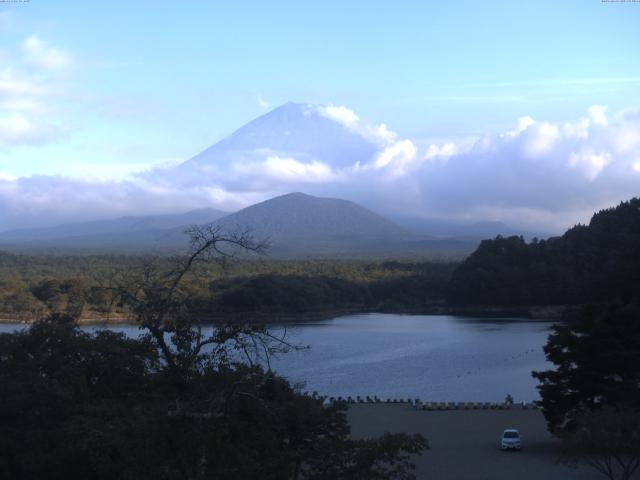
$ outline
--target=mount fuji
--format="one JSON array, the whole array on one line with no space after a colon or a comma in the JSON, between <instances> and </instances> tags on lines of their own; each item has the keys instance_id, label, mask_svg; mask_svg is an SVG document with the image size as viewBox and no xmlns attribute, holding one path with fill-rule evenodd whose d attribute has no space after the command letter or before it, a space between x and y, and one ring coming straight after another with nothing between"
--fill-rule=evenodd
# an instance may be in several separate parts
<instances>
[{"instance_id":1,"label":"mount fuji","mask_svg":"<svg viewBox=\"0 0 640 480\"><path fill-rule=\"evenodd\" d=\"M224 139L179 165L156 173L164 184L179 192L181 188L215 189L219 181L230 196L248 190L255 192L258 199L271 198L226 216L222 212L206 209L177 215L130 217L45 228L0 232L0 248L24 249L41 248L71 248L88 250L169 250L183 247L188 243L183 231L191 224L213 222L226 228L247 228L272 241L272 255L285 257L387 255L398 253L470 252L477 244L480 238L449 238L441 232L418 231L411 222L394 222L356 203L338 198L326 198L326 177L337 176L347 169L384 168L392 159L384 156L385 148L400 143L385 125L367 125L345 107L287 103L253 120ZM281 194L302 189L311 194Z\"/></svg>"},{"instance_id":2,"label":"mount fuji","mask_svg":"<svg viewBox=\"0 0 640 480\"><path fill-rule=\"evenodd\" d=\"M359 162L363 163L370 160L380 148L380 143L388 133L384 128L376 132L373 128L368 132L359 127L358 118L351 112L343 107L331 107L289 102L251 121L225 138L182 164L178 169L183 172L194 169L201 172L223 167L227 169L239 164L248 164L271 157L292 158L305 165L315 161L336 167L345 167Z\"/></svg>"}]
</instances>

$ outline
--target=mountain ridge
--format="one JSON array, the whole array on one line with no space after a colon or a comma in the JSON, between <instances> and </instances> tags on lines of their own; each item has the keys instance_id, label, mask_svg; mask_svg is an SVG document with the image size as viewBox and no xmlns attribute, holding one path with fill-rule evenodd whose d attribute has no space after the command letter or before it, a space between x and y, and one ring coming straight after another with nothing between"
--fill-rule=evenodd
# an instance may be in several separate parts
<instances>
[{"instance_id":1,"label":"mountain ridge","mask_svg":"<svg viewBox=\"0 0 640 480\"><path fill-rule=\"evenodd\" d=\"M413 234L384 217L353 202L341 199L316 197L298 192L294 192L266 200L209 222L226 230L249 229L258 240L268 240L271 244L268 254L273 257L292 258L349 258L396 254L406 256L448 252L461 253L470 252L477 244L475 240L461 239L445 239ZM68 225L47 229L0 233L0 247L14 249L75 249L88 252L107 251L153 252L157 253L183 251L188 245L185 229L199 222L183 223L184 216L168 216L181 225L168 228L152 228L154 221L148 221L149 228L134 228L140 225L140 218L155 219L163 216L149 217L124 217L110 221L90 222L74 226L73 230L65 232ZM116 231L114 225L127 225L127 231ZM97 225L104 228L98 232L91 229ZM208 210L201 210L193 212L211 212Z\"/></svg>"},{"instance_id":2,"label":"mountain ridge","mask_svg":"<svg viewBox=\"0 0 640 480\"><path fill-rule=\"evenodd\" d=\"M295 238L315 238L319 236L340 237L384 237L396 235L408 235L409 233L388 219L351 201L334 198L317 197L297 192L293 192L258 203L219 219L213 223L229 228L236 226L251 228L255 233L266 235L272 239Z\"/></svg>"},{"instance_id":3,"label":"mountain ridge","mask_svg":"<svg viewBox=\"0 0 640 480\"><path fill-rule=\"evenodd\" d=\"M45 240L58 239L88 235L122 234L150 230L165 230L183 226L187 226L197 223L208 223L229 214L225 212L211 208L203 208L189 211L181 214L169 214L134 216L126 216L109 219L59 225L51 227L9 230L0 233L0 242L19 241L35 237Z\"/></svg>"}]
</instances>

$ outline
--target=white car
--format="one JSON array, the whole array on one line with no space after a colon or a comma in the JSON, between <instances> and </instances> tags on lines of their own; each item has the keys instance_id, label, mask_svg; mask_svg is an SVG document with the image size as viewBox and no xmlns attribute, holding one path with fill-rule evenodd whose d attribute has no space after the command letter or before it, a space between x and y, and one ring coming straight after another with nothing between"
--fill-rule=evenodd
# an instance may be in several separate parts
<instances>
[{"instance_id":1,"label":"white car","mask_svg":"<svg viewBox=\"0 0 640 480\"><path fill-rule=\"evenodd\" d=\"M503 450L515 450L519 451L522 447L521 442L521 437L519 431L516 429L505 429L502 434L499 441L500 448Z\"/></svg>"}]
</instances>

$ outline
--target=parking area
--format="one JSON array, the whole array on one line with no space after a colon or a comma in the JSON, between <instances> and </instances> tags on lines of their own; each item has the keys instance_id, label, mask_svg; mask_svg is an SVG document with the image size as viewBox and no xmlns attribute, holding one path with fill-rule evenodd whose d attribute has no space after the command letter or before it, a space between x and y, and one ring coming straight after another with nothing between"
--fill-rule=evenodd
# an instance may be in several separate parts
<instances>
[{"instance_id":1,"label":"parking area","mask_svg":"<svg viewBox=\"0 0 640 480\"><path fill-rule=\"evenodd\" d=\"M558 462L560 444L547 432L544 418L540 410L525 410L518 408L506 410L455 410L433 411L415 410L408 405L396 404L355 404L350 407L349 416L353 436L359 438L379 435L385 432L421 433L429 440L431 449L416 459L417 479L442 480L526 480L530 479L561 480L599 480L602 475L588 467L575 468ZM498 440L504 428L516 428L521 431L523 449L519 452L503 452L498 447Z\"/></svg>"}]
</instances>

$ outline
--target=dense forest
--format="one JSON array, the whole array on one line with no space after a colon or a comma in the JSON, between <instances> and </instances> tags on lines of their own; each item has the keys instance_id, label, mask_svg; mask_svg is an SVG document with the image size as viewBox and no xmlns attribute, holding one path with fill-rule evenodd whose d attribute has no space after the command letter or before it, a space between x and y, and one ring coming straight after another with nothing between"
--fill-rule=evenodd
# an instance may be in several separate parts
<instances>
[{"instance_id":1,"label":"dense forest","mask_svg":"<svg viewBox=\"0 0 640 480\"><path fill-rule=\"evenodd\" d=\"M563 236L542 240L533 239L529 244L521 237L498 238L483 241L475 252L462 263L454 272L448 287L448 302L460 305L575 305L607 299L620 298L625 301L640 292L640 198L635 198L616 207L596 212L588 225L578 225L568 230Z\"/></svg>"},{"instance_id":2,"label":"dense forest","mask_svg":"<svg viewBox=\"0 0 640 480\"><path fill-rule=\"evenodd\" d=\"M231 262L224 265L213 263L198 266L186 283L192 308L213 316L234 314L287 315L312 314L373 310L380 311L417 311L427 305L437 305L443 302L447 283L456 264L452 262L383 262L311 260L305 261L256 260ZM136 271L142 273L150 268L169 268L176 258L114 255L68 256L26 256L0 252L0 318L26 320L41 318L55 312L67 312L87 320L125 320L131 311L126 302L115 302L109 292L109 284L122 273Z\"/></svg>"},{"instance_id":3,"label":"dense forest","mask_svg":"<svg viewBox=\"0 0 640 480\"><path fill-rule=\"evenodd\" d=\"M439 309L473 308L546 305L576 305L613 298L627 300L640 292L640 199L636 198L595 214L588 225L576 225L560 237L526 242L521 236L501 237L483 241L475 252L461 263L448 261L275 260L266 257L256 260L231 261L223 265L212 263L198 266L186 283L192 308L213 318L237 314L268 318L307 315L321 315L363 311L427 312ZM89 321L127 321L131 307L122 301L115 302L109 291L109 284L123 272L137 272L141 275L150 269L168 268L178 259L166 256L88 255L19 255L0 252L0 319L32 321L56 312L65 312Z\"/></svg>"}]
</instances>

